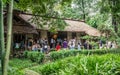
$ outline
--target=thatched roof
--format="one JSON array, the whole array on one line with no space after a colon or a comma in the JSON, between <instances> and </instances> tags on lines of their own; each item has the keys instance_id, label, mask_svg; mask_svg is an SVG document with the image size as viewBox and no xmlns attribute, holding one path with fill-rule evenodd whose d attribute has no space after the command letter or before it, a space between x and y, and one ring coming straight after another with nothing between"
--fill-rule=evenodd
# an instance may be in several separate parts
<instances>
[{"instance_id":1,"label":"thatched roof","mask_svg":"<svg viewBox=\"0 0 120 75\"><path fill-rule=\"evenodd\" d=\"M65 22L69 25L65 27L64 31L77 32L85 32L87 34L91 36L100 36L101 35L99 30L96 29L83 22L75 21L65 20Z\"/></svg>"},{"instance_id":2,"label":"thatched roof","mask_svg":"<svg viewBox=\"0 0 120 75\"><path fill-rule=\"evenodd\" d=\"M14 11L13 18L13 25L12 29L13 33L27 34L38 34L37 29L36 31L36 27L35 29L28 21L26 21L19 16L17 12L16 14ZM5 21L5 28L4 26L5 32L6 34L7 32L7 26ZM6 17L4 17L4 20L6 20Z\"/></svg>"},{"instance_id":3,"label":"thatched roof","mask_svg":"<svg viewBox=\"0 0 120 75\"><path fill-rule=\"evenodd\" d=\"M12 27L13 33L28 34L37 34L37 31L34 29L30 27L22 26L14 26ZM7 26L5 26L5 33L7 33Z\"/></svg>"},{"instance_id":4,"label":"thatched roof","mask_svg":"<svg viewBox=\"0 0 120 75\"><path fill-rule=\"evenodd\" d=\"M75 32L84 32L89 35L92 36L100 36L101 35L99 30L96 29L83 22L78 21L66 20L64 21L69 25L66 26L64 30L61 31ZM27 21L31 18L32 18L32 16L23 14L18 15L22 18ZM44 30L48 30L49 29L47 25L44 27L44 29L39 28L39 29ZM32 25L37 28L39 27L37 26L33 23L30 24Z\"/></svg>"}]
</instances>

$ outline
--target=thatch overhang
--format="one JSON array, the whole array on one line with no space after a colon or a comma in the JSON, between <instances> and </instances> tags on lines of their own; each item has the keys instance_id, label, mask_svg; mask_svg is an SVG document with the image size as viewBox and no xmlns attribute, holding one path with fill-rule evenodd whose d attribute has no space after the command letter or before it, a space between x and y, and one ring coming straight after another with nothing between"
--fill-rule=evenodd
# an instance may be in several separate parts
<instances>
[{"instance_id":1,"label":"thatch overhang","mask_svg":"<svg viewBox=\"0 0 120 75\"><path fill-rule=\"evenodd\" d=\"M38 34L38 32L34 29L29 27L21 26L14 26L12 27L12 31L13 33L24 34ZM7 26L5 26L5 33L7 33Z\"/></svg>"},{"instance_id":2,"label":"thatch overhang","mask_svg":"<svg viewBox=\"0 0 120 75\"><path fill-rule=\"evenodd\" d=\"M35 27L34 27L27 21L26 21L20 17L18 12L14 11L13 14L13 24L12 31L13 33L26 34L38 34L38 33ZM5 27L4 28L6 34L7 32L7 26L6 21L7 17L5 17L4 18L4 23L5 21L4 25ZM4 15L6 16L6 14Z\"/></svg>"},{"instance_id":3,"label":"thatch overhang","mask_svg":"<svg viewBox=\"0 0 120 75\"><path fill-rule=\"evenodd\" d=\"M57 30L60 31L73 32L82 32L87 34L91 36L101 36L101 35L100 31L94 28L83 22L78 21L66 20L64 21L69 25L66 26L64 30ZM19 16L24 19L24 20L29 22L29 19L33 17L30 15L20 14ZM49 30L49 29L48 25L45 25L44 28L40 28L36 25L33 23L30 24L32 25L38 29L39 30Z\"/></svg>"},{"instance_id":4,"label":"thatch overhang","mask_svg":"<svg viewBox=\"0 0 120 75\"><path fill-rule=\"evenodd\" d=\"M100 36L101 35L100 31L94 28L83 22L78 21L74 21L66 20L64 21L69 25L65 27L64 31L77 32L85 32L87 34L91 36Z\"/></svg>"}]
</instances>

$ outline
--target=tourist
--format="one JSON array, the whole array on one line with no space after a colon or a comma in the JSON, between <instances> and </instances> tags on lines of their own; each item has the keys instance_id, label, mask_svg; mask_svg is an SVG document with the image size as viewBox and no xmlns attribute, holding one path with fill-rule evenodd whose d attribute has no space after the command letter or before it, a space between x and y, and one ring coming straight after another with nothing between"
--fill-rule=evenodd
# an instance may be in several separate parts
<instances>
[{"instance_id":1,"label":"tourist","mask_svg":"<svg viewBox=\"0 0 120 75\"><path fill-rule=\"evenodd\" d=\"M88 49L88 42L86 40L84 43L84 49Z\"/></svg>"},{"instance_id":2,"label":"tourist","mask_svg":"<svg viewBox=\"0 0 120 75\"><path fill-rule=\"evenodd\" d=\"M44 43L44 39L41 39L40 42L40 43L42 47Z\"/></svg>"},{"instance_id":3,"label":"tourist","mask_svg":"<svg viewBox=\"0 0 120 75\"><path fill-rule=\"evenodd\" d=\"M112 44L111 41L107 41L107 48L110 49Z\"/></svg>"},{"instance_id":4,"label":"tourist","mask_svg":"<svg viewBox=\"0 0 120 75\"><path fill-rule=\"evenodd\" d=\"M38 51L41 52L41 48L40 44L37 43L36 46Z\"/></svg>"},{"instance_id":5,"label":"tourist","mask_svg":"<svg viewBox=\"0 0 120 75\"><path fill-rule=\"evenodd\" d=\"M73 40L69 40L68 42L68 46L70 49L71 41Z\"/></svg>"},{"instance_id":6,"label":"tourist","mask_svg":"<svg viewBox=\"0 0 120 75\"><path fill-rule=\"evenodd\" d=\"M70 46L70 50L74 50L75 46L75 42L74 44L72 40L71 42Z\"/></svg>"},{"instance_id":7,"label":"tourist","mask_svg":"<svg viewBox=\"0 0 120 75\"><path fill-rule=\"evenodd\" d=\"M60 46L62 44L62 42L61 38L58 38L57 40L57 44L58 42Z\"/></svg>"},{"instance_id":8,"label":"tourist","mask_svg":"<svg viewBox=\"0 0 120 75\"><path fill-rule=\"evenodd\" d=\"M19 43L15 43L15 49L19 49L20 47Z\"/></svg>"},{"instance_id":9,"label":"tourist","mask_svg":"<svg viewBox=\"0 0 120 75\"><path fill-rule=\"evenodd\" d=\"M61 48L60 44L58 42L56 46L56 51L59 51Z\"/></svg>"},{"instance_id":10,"label":"tourist","mask_svg":"<svg viewBox=\"0 0 120 75\"><path fill-rule=\"evenodd\" d=\"M80 49L81 51L81 44L82 43L78 42L78 47L77 45L79 51Z\"/></svg>"},{"instance_id":11,"label":"tourist","mask_svg":"<svg viewBox=\"0 0 120 75\"><path fill-rule=\"evenodd\" d=\"M64 50L66 50L68 47L68 43L66 39L67 38L65 38L62 45L63 45Z\"/></svg>"},{"instance_id":12,"label":"tourist","mask_svg":"<svg viewBox=\"0 0 120 75\"><path fill-rule=\"evenodd\" d=\"M38 49L35 41L32 46L32 50L35 51L39 50Z\"/></svg>"},{"instance_id":13,"label":"tourist","mask_svg":"<svg viewBox=\"0 0 120 75\"><path fill-rule=\"evenodd\" d=\"M99 43L99 48L102 49L103 45L102 40L100 40Z\"/></svg>"},{"instance_id":14,"label":"tourist","mask_svg":"<svg viewBox=\"0 0 120 75\"><path fill-rule=\"evenodd\" d=\"M48 46L46 42L43 46L43 53L47 54L48 48Z\"/></svg>"},{"instance_id":15,"label":"tourist","mask_svg":"<svg viewBox=\"0 0 120 75\"><path fill-rule=\"evenodd\" d=\"M28 49L31 50L32 49L32 45L33 41L34 40L30 39L28 41Z\"/></svg>"},{"instance_id":16,"label":"tourist","mask_svg":"<svg viewBox=\"0 0 120 75\"><path fill-rule=\"evenodd\" d=\"M25 49L25 41L23 39L20 43L20 47L21 49Z\"/></svg>"},{"instance_id":17,"label":"tourist","mask_svg":"<svg viewBox=\"0 0 120 75\"><path fill-rule=\"evenodd\" d=\"M50 48L53 48L54 40L55 39L51 38L50 43Z\"/></svg>"},{"instance_id":18,"label":"tourist","mask_svg":"<svg viewBox=\"0 0 120 75\"><path fill-rule=\"evenodd\" d=\"M73 43L76 43L76 37L75 37L72 39Z\"/></svg>"},{"instance_id":19,"label":"tourist","mask_svg":"<svg viewBox=\"0 0 120 75\"><path fill-rule=\"evenodd\" d=\"M44 43L47 44L48 44L48 42L47 38L45 38Z\"/></svg>"},{"instance_id":20,"label":"tourist","mask_svg":"<svg viewBox=\"0 0 120 75\"><path fill-rule=\"evenodd\" d=\"M39 39L41 38L37 39L37 44L41 45L41 39Z\"/></svg>"},{"instance_id":21,"label":"tourist","mask_svg":"<svg viewBox=\"0 0 120 75\"><path fill-rule=\"evenodd\" d=\"M113 49L116 48L116 42L114 40L112 43L112 47Z\"/></svg>"},{"instance_id":22,"label":"tourist","mask_svg":"<svg viewBox=\"0 0 120 75\"><path fill-rule=\"evenodd\" d=\"M56 40L54 38L53 40L53 48L55 48L56 44Z\"/></svg>"}]
</instances>

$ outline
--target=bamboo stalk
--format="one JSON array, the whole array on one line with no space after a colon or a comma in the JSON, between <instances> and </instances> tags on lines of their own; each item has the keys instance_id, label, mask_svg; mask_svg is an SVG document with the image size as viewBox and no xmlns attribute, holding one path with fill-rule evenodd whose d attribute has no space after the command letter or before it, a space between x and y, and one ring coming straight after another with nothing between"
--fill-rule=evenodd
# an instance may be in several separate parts
<instances>
[{"instance_id":1,"label":"bamboo stalk","mask_svg":"<svg viewBox=\"0 0 120 75\"><path fill-rule=\"evenodd\" d=\"M0 16L0 66L1 64L0 71L0 75L2 75L3 69L3 60L5 49L4 43L5 45L4 40L4 26L3 22L4 24L3 19L3 4L2 0L0 0L0 13L1 11Z\"/></svg>"},{"instance_id":2,"label":"bamboo stalk","mask_svg":"<svg viewBox=\"0 0 120 75\"><path fill-rule=\"evenodd\" d=\"M8 15L7 19L8 31L7 35L7 39L6 52L4 60L4 64L3 75L7 75L8 67L9 62L9 58L11 46L11 42L12 30L12 20L13 6L13 0L9 0L10 2L9 3L9 7L7 17Z\"/></svg>"}]
</instances>

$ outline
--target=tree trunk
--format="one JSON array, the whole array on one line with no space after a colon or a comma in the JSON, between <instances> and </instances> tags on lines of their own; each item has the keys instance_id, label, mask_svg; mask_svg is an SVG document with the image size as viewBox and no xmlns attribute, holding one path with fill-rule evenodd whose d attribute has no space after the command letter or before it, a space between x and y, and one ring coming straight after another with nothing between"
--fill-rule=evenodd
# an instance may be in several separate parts
<instances>
[{"instance_id":1,"label":"tree trunk","mask_svg":"<svg viewBox=\"0 0 120 75\"><path fill-rule=\"evenodd\" d=\"M112 14L111 12L112 16L112 24L116 33L118 32L117 21L116 12L115 12L116 0L112 0Z\"/></svg>"},{"instance_id":2,"label":"tree trunk","mask_svg":"<svg viewBox=\"0 0 120 75\"><path fill-rule=\"evenodd\" d=\"M4 24L3 19L3 4L2 0L0 0L0 13L1 11L0 16L0 67L1 65L0 70L0 75L2 75L3 69L3 60L5 48L4 43L4 26L3 22Z\"/></svg>"},{"instance_id":3,"label":"tree trunk","mask_svg":"<svg viewBox=\"0 0 120 75\"><path fill-rule=\"evenodd\" d=\"M80 1L82 2L82 7L83 17L84 22L86 18L85 11L84 0Z\"/></svg>"},{"instance_id":4,"label":"tree trunk","mask_svg":"<svg viewBox=\"0 0 120 75\"><path fill-rule=\"evenodd\" d=\"M11 36L12 32L12 20L13 6L13 0L9 0L10 2L9 3L9 7L7 17L7 23L8 27L7 31L8 29L7 36L7 40L6 51L4 60L4 64L3 75L7 75L8 66L9 62L9 58L11 46L11 38L12 34Z\"/></svg>"},{"instance_id":5,"label":"tree trunk","mask_svg":"<svg viewBox=\"0 0 120 75\"><path fill-rule=\"evenodd\" d=\"M116 18L117 17L113 15L112 18L112 24L116 33L118 32L117 22Z\"/></svg>"}]
</instances>

